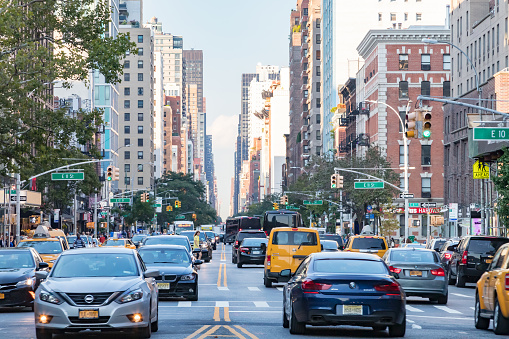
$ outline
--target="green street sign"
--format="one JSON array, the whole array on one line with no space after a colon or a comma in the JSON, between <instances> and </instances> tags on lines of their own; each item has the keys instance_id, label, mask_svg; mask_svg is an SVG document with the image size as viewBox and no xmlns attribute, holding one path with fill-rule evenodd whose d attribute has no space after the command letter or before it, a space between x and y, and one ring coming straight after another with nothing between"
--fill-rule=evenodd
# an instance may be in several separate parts
<instances>
[{"instance_id":1,"label":"green street sign","mask_svg":"<svg viewBox=\"0 0 509 339\"><path fill-rule=\"evenodd\" d=\"M185 220L185 216L183 215L178 215L174 218L177 220Z\"/></svg>"},{"instance_id":2,"label":"green street sign","mask_svg":"<svg viewBox=\"0 0 509 339\"><path fill-rule=\"evenodd\" d=\"M162 204L153 204L153 207L162 207Z\"/></svg>"},{"instance_id":3,"label":"green street sign","mask_svg":"<svg viewBox=\"0 0 509 339\"><path fill-rule=\"evenodd\" d=\"M299 207L291 206L287 206L286 209L291 210L299 210L300 208Z\"/></svg>"},{"instance_id":4,"label":"green street sign","mask_svg":"<svg viewBox=\"0 0 509 339\"><path fill-rule=\"evenodd\" d=\"M130 203L131 201L131 199L129 198L111 198L110 201L110 203Z\"/></svg>"},{"instance_id":5,"label":"green street sign","mask_svg":"<svg viewBox=\"0 0 509 339\"><path fill-rule=\"evenodd\" d=\"M312 201L304 200L303 203L305 205L323 205L323 201L321 200L316 200Z\"/></svg>"},{"instance_id":6,"label":"green street sign","mask_svg":"<svg viewBox=\"0 0 509 339\"><path fill-rule=\"evenodd\" d=\"M409 207L420 207L420 203L409 203Z\"/></svg>"},{"instance_id":7,"label":"green street sign","mask_svg":"<svg viewBox=\"0 0 509 339\"><path fill-rule=\"evenodd\" d=\"M355 182L354 185L354 189L377 189L384 188L384 182L380 182L379 181L375 182Z\"/></svg>"},{"instance_id":8,"label":"green street sign","mask_svg":"<svg viewBox=\"0 0 509 339\"><path fill-rule=\"evenodd\" d=\"M473 128L473 140L480 141L503 140L509 140L509 128L499 128L481 127Z\"/></svg>"},{"instance_id":9,"label":"green street sign","mask_svg":"<svg viewBox=\"0 0 509 339\"><path fill-rule=\"evenodd\" d=\"M70 180L84 180L84 173L82 172L66 172L62 173L51 173L51 180L55 181Z\"/></svg>"},{"instance_id":10,"label":"green street sign","mask_svg":"<svg viewBox=\"0 0 509 339\"><path fill-rule=\"evenodd\" d=\"M101 214L100 212L101 216L106 216L107 214L107 212L101 212Z\"/></svg>"}]
</instances>

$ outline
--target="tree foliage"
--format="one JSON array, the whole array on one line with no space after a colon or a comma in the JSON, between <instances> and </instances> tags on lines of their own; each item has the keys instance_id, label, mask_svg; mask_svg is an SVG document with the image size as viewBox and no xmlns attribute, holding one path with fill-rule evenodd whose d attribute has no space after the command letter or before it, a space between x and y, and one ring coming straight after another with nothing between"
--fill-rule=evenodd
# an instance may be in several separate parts
<instances>
[{"instance_id":1,"label":"tree foliage","mask_svg":"<svg viewBox=\"0 0 509 339\"><path fill-rule=\"evenodd\" d=\"M509 148L503 148L503 154L498 160L498 168L497 175L492 177L496 191L498 192L498 199L497 206L498 216L501 223L507 228L509 227Z\"/></svg>"}]
</instances>

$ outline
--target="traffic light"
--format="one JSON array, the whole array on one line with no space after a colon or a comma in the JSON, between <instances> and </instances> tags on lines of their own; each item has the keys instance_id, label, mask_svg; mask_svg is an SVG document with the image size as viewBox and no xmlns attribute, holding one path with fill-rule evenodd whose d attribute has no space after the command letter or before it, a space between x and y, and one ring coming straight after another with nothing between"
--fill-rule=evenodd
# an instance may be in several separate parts
<instances>
[{"instance_id":1,"label":"traffic light","mask_svg":"<svg viewBox=\"0 0 509 339\"><path fill-rule=\"evenodd\" d=\"M120 175L120 173L119 168L118 168L114 166L113 167L113 172L112 181L119 181Z\"/></svg>"},{"instance_id":2,"label":"traffic light","mask_svg":"<svg viewBox=\"0 0 509 339\"><path fill-rule=\"evenodd\" d=\"M278 203L273 203L273 210L279 210L279 207Z\"/></svg>"},{"instance_id":3,"label":"traffic light","mask_svg":"<svg viewBox=\"0 0 509 339\"><path fill-rule=\"evenodd\" d=\"M282 196L281 196L280 200L280 204L283 205L288 205L288 196L284 195Z\"/></svg>"},{"instance_id":4,"label":"traffic light","mask_svg":"<svg viewBox=\"0 0 509 339\"><path fill-rule=\"evenodd\" d=\"M172 206L168 206L167 205L166 210L168 213L170 211L170 207Z\"/></svg>"},{"instance_id":5,"label":"traffic light","mask_svg":"<svg viewBox=\"0 0 509 339\"><path fill-rule=\"evenodd\" d=\"M407 113L406 118L405 126L406 130L405 133L407 138L414 138L416 135L416 126L417 116L417 112Z\"/></svg>"},{"instance_id":6,"label":"traffic light","mask_svg":"<svg viewBox=\"0 0 509 339\"><path fill-rule=\"evenodd\" d=\"M344 182L343 180L343 176L341 176L338 174L336 174L338 188L343 188L343 184Z\"/></svg>"},{"instance_id":7,"label":"traffic light","mask_svg":"<svg viewBox=\"0 0 509 339\"><path fill-rule=\"evenodd\" d=\"M148 202L149 200L149 194L147 193L142 193L141 196L141 201L144 202Z\"/></svg>"},{"instance_id":8,"label":"traffic light","mask_svg":"<svg viewBox=\"0 0 509 339\"><path fill-rule=\"evenodd\" d=\"M108 181L112 181L113 177L113 166L109 166L107 167L106 180Z\"/></svg>"},{"instance_id":9,"label":"traffic light","mask_svg":"<svg viewBox=\"0 0 509 339\"><path fill-rule=\"evenodd\" d=\"M336 174L332 174L331 177L331 188L337 188L337 179Z\"/></svg>"},{"instance_id":10,"label":"traffic light","mask_svg":"<svg viewBox=\"0 0 509 339\"><path fill-rule=\"evenodd\" d=\"M423 112L423 133L422 133L424 138L429 139L431 136L431 120L432 116L431 111L427 111Z\"/></svg>"},{"instance_id":11,"label":"traffic light","mask_svg":"<svg viewBox=\"0 0 509 339\"><path fill-rule=\"evenodd\" d=\"M195 222L197 218L197 215L196 214L192 214L192 218Z\"/></svg>"},{"instance_id":12,"label":"traffic light","mask_svg":"<svg viewBox=\"0 0 509 339\"><path fill-rule=\"evenodd\" d=\"M175 208L180 208L181 206L181 201L177 200L175 202Z\"/></svg>"}]
</instances>

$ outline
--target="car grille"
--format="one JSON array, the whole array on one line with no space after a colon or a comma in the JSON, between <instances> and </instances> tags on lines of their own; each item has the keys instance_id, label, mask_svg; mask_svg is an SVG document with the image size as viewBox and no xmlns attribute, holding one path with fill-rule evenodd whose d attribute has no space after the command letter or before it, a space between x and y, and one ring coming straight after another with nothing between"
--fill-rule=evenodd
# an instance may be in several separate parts
<instances>
[{"instance_id":1,"label":"car grille","mask_svg":"<svg viewBox=\"0 0 509 339\"><path fill-rule=\"evenodd\" d=\"M84 306L93 305L100 305L104 303L113 293L109 292L107 293L67 293L66 295L77 305L86 305ZM89 295L92 295L94 298L92 302L90 303L85 302L85 297Z\"/></svg>"},{"instance_id":2,"label":"car grille","mask_svg":"<svg viewBox=\"0 0 509 339\"><path fill-rule=\"evenodd\" d=\"M0 284L0 292L5 291L7 291L12 290L16 288L16 284Z\"/></svg>"},{"instance_id":3,"label":"car grille","mask_svg":"<svg viewBox=\"0 0 509 339\"><path fill-rule=\"evenodd\" d=\"M77 324L81 324L100 323L106 323L109 321L110 317L108 316L103 316L96 319L79 319L79 317L69 317L69 321L72 323Z\"/></svg>"}]
</instances>

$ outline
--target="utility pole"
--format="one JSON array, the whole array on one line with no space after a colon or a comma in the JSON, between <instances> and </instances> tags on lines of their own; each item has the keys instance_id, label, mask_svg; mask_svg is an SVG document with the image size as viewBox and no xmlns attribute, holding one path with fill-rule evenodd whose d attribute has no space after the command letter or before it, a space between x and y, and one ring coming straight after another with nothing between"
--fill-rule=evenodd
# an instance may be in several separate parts
<instances>
[{"instance_id":1,"label":"utility pole","mask_svg":"<svg viewBox=\"0 0 509 339\"><path fill-rule=\"evenodd\" d=\"M94 232L95 238L97 238L98 224L97 204L99 203L98 199L98 195L96 192L95 196L94 205Z\"/></svg>"},{"instance_id":2,"label":"utility pole","mask_svg":"<svg viewBox=\"0 0 509 339\"><path fill-rule=\"evenodd\" d=\"M21 228L20 219L21 221L20 214L20 175L18 172L16 175L16 244L18 244L20 240L20 234Z\"/></svg>"}]
</instances>

